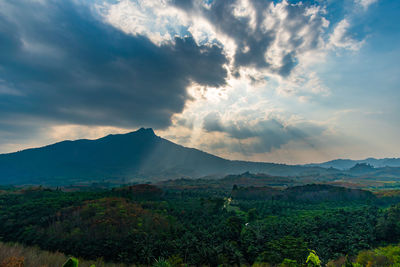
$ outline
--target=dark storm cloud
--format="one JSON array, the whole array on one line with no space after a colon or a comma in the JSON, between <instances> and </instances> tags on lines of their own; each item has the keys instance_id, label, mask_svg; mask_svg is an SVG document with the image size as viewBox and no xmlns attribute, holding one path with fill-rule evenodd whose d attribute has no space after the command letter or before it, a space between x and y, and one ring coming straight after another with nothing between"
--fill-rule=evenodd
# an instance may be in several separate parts
<instances>
[{"instance_id":1,"label":"dark storm cloud","mask_svg":"<svg viewBox=\"0 0 400 267\"><path fill-rule=\"evenodd\" d=\"M102 22L87 6L76 1L42 1L4 0L0 4L0 116L4 118L14 116L36 118L47 121L82 124L123 126L130 127L141 125L156 127L167 127L171 122L171 116L182 111L185 103L189 98L186 88L192 81L203 85L218 86L225 84L227 73L223 66L227 61L222 49L217 46L198 46L191 37L176 38L174 43L157 46L145 37L127 35L109 25Z\"/></svg>"},{"instance_id":2,"label":"dark storm cloud","mask_svg":"<svg viewBox=\"0 0 400 267\"><path fill-rule=\"evenodd\" d=\"M245 121L239 121L223 123L218 113L210 113L204 118L203 127L207 132L218 132L225 133L230 137L239 141L239 146L236 142L232 144L226 144L226 140L221 140L225 144L216 143L217 146L225 147L229 147L232 151L247 154L268 152L292 141L301 141L306 142L311 146L313 145L307 141L309 138L321 135L325 129L323 127L309 123L299 123L295 125L285 125L277 120L273 119L261 120L252 124ZM246 140L251 142L242 142Z\"/></svg>"},{"instance_id":3,"label":"dark storm cloud","mask_svg":"<svg viewBox=\"0 0 400 267\"><path fill-rule=\"evenodd\" d=\"M222 132L224 131L224 127L222 124L220 116L217 112L211 112L211 113L204 117L203 126L204 129L209 132Z\"/></svg>"},{"instance_id":4,"label":"dark storm cloud","mask_svg":"<svg viewBox=\"0 0 400 267\"><path fill-rule=\"evenodd\" d=\"M0 121L0 149L2 144L14 143L17 140L26 140L30 138L37 138L43 129L36 124L32 122L19 123L15 121ZM0 153L2 153L1 149Z\"/></svg>"},{"instance_id":5,"label":"dark storm cloud","mask_svg":"<svg viewBox=\"0 0 400 267\"><path fill-rule=\"evenodd\" d=\"M37 144L49 144L49 137L48 135L51 125L42 121L39 121L33 118L28 118L23 115L22 116L6 117L0 116L0 154L2 153L13 152L22 148L26 148L35 146ZM46 140L41 139L42 136L47 136Z\"/></svg>"},{"instance_id":6,"label":"dark storm cloud","mask_svg":"<svg viewBox=\"0 0 400 267\"><path fill-rule=\"evenodd\" d=\"M283 0L282 8L279 12L286 12L284 19L274 17L273 10L271 13L271 4L277 4L276 1L260 0L248 0L255 13L253 16L239 16L235 15L235 10L238 0L213 1L207 8L202 4L202 0L173 0L174 4L187 12L199 15L205 18L215 27L217 31L224 33L234 40L237 46L234 58L234 64L236 68L243 66L250 66L258 68L264 68L283 76L288 76L297 63L296 56L299 53L317 48L321 35L320 29L323 23L323 18L320 16L312 16L307 13L307 8L312 7L306 4L286 4ZM272 46L283 30L289 37L282 46L283 54L280 59L280 66L274 66L266 59L265 54ZM265 17L271 17L270 25L265 25ZM310 27L305 37L302 32L305 27Z\"/></svg>"}]
</instances>

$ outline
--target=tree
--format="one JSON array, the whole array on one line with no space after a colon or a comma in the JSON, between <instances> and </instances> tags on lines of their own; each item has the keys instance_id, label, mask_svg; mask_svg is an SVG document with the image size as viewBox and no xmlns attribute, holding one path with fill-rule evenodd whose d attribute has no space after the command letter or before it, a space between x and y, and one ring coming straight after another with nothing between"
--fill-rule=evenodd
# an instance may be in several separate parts
<instances>
[{"instance_id":1,"label":"tree","mask_svg":"<svg viewBox=\"0 0 400 267\"><path fill-rule=\"evenodd\" d=\"M311 250L310 253L307 258L306 262L308 266L314 267L319 266L317 267L321 266L321 262L318 256L314 250Z\"/></svg>"},{"instance_id":2,"label":"tree","mask_svg":"<svg viewBox=\"0 0 400 267\"><path fill-rule=\"evenodd\" d=\"M299 265L296 260L286 259L284 259L282 263L278 266L283 267L295 267L299 266Z\"/></svg>"},{"instance_id":3,"label":"tree","mask_svg":"<svg viewBox=\"0 0 400 267\"><path fill-rule=\"evenodd\" d=\"M226 222L228 233L228 238L230 238L232 240L237 240L240 238L240 234L244 223L244 220L237 216L232 216L228 218Z\"/></svg>"},{"instance_id":4,"label":"tree","mask_svg":"<svg viewBox=\"0 0 400 267\"><path fill-rule=\"evenodd\" d=\"M280 239L271 241L266 244L267 249L257 258L257 262L268 262L274 264L278 264L285 258L289 259L290 258L296 261L300 264L303 264L308 252L307 243L304 242L303 239L290 236L286 236Z\"/></svg>"},{"instance_id":5,"label":"tree","mask_svg":"<svg viewBox=\"0 0 400 267\"><path fill-rule=\"evenodd\" d=\"M153 267L172 267L172 265L166 260L162 258L159 258L157 261L157 258L152 266Z\"/></svg>"},{"instance_id":6,"label":"tree","mask_svg":"<svg viewBox=\"0 0 400 267\"><path fill-rule=\"evenodd\" d=\"M79 262L78 259L77 259L73 257L70 258L64 263L62 267L78 267Z\"/></svg>"},{"instance_id":7,"label":"tree","mask_svg":"<svg viewBox=\"0 0 400 267\"><path fill-rule=\"evenodd\" d=\"M377 238L384 241L393 242L397 242L400 238L400 205L396 205L389 208L385 213L383 217L379 218L379 219L376 226Z\"/></svg>"},{"instance_id":8,"label":"tree","mask_svg":"<svg viewBox=\"0 0 400 267\"><path fill-rule=\"evenodd\" d=\"M256 208L253 208L249 210L248 213L248 221L250 222L254 221L258 219L258 215L257 210Z\"/></svg>"}]
</instances>

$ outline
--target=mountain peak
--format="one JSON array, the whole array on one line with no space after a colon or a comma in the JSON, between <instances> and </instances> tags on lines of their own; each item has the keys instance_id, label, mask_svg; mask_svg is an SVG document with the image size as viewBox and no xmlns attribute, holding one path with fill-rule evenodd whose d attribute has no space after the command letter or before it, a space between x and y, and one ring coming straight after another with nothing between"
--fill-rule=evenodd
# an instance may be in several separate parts
<instances>
[{"instance_id":1,"label":"mountain peak","mask_svg":"<svg viewBox=\"0 0 400 267\"><path fill-rule=\"evenodd\" d=\"M152 128L147 128L141 127L141 128L135 131L130 132L126 133L118 134L110 134L104 137L98 139L100 140L105 139L110 140L115 140L115 138L124 140L126 138L148 137L157 137Z\"/></svg>"},{"instance_id":2,"label":"mountain peak","mask_svg":"<svg viewBox=\"0 0 400 267\"><path fill-rule=\"evenodd\" d=\"M141 127L140 129L133 133L137 133L149 135L155 135L154 130L151 128L147 128Z\"/></svg>"}]
</instances>

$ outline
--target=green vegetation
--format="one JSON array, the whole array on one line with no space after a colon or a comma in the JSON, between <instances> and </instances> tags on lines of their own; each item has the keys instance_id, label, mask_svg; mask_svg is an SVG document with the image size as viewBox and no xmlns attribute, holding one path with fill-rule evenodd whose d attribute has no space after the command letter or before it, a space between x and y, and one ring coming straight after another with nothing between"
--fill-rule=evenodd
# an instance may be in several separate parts
<instances>
[{"instance_id":1,"label":"green vegetation","mask_svg":"<svg viewBox=\"0 0 400 267\"><path fill-rule=\"evenodd\" d=\"M64 263L62 267L78 267L79 265L79 260L73 257L70 258Z\"/></svg>"},{"instance_id":2,"label":"green vegetation","mask_svg":"<svg viewBox=\"0 0 400 267\"><path fill-rule=\"evenodd\" d=\"M308 266L321 266L321 261L318 256L314 250L312 250L307 258L306 262Z\"/></svg>"},{"instance_id":3,"label":"green vegetation","mask_svg":"<svg viewBox=\"0 0 400 267\"><path fill-rule=\"evenodd\" d=\"M67 256L59 252L50 252L42 250L36 247L29 247L18 244L12 243L0 243L0 266L3 267L60 267L67 262L68 258ZM121 264L109 263L105 263L102 259L98 259L94 261L90 261L79 258L79 267L128 267L127 265Z\"/></svg>"},{"instance_id":4,"label":"green vegetation","mask_svg":"<svg viewBox=\"0 0 400 267\"><path fill-rule=\"evenodd\" d=\"M393 246L393 245L383 247L379 247L375 249L369 250L365 250L360 252L356 255L351 257L342 257L338 259L328 262L327 267L339 267L346 266L344 267L350 266L354 267L369 266L375 266L400 267L400 245Z\"/></svg>"},{"instance_id":5,"label":"green vegetation","mask_svg":"<svg viewBox=\"0 0 400 267\"><path fill-rule=\"evenodd\" d=\"M396 264L396 249L372 249L400 242L400 205L395 194L372 194L368 192L323 185L300 186L281 190L273 189L274 197L266 197L263 191L234 186L232 191L216 187L209 191L187 187L159 187L148 185L136 185L111 190L66 192L59 189L37 188L6 188L0 194L0 237L3 242L16 242L29 246L38 246L43 250L62 253L90 260L102 259L106 262L163 266L206 265L305 266L321 266L346 257L349 264L362 264L379 261L384 254L390 264ZM65 255L62 261L53 266L61 266L66 260ZM97 267L103 266L93 262ZM245 193L237 194L237 190Z\"/></svg>"}]
</instances>

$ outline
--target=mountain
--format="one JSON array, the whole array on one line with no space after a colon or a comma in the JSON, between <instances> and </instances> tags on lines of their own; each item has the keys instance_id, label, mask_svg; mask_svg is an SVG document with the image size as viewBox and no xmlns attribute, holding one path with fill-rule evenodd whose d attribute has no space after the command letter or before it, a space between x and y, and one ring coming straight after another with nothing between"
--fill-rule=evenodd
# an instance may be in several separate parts
<instances>
[{"instance_id":1,"label":"mountain","mask_svg":"<svg viewBox=\"0 0 400 267\"><path fill-rule=\"evenodd\" d=\"M315 163L303 165L306 166L318 167L329 168L333 168L342 170L346 170L351 168L355 166L357 164L368 164L376 168L389 167L400 167L400 158L385 158L381 159L371 158L366 158L368 159L361 160L339 159L321 163Z\"/></svg>"},{"instance_id":2,"label":"mountain","mask_svg":"<svg viewBox=\"0 0 400 267\"><path fill-rule=\"evenodd\" d=\"M242 173L248 171L255 173L266 173L272 175L288 176L303 175L318 175L319 173L334 172L320 167L310 167L269 163L238 161L227 160L196 149L181 146L155 135L154 130L141 128L137 131L125 134L110 135L94 140L85 139L73 141L64 141L43 147L25 150L13 153L0 154L0 184L37 184L64 185L114 180L122 183L134 181L138 179L149 179L146 181L155 181L185 177L195 178L210 175L221 175Z\"/></svg>"}]
</instances>

